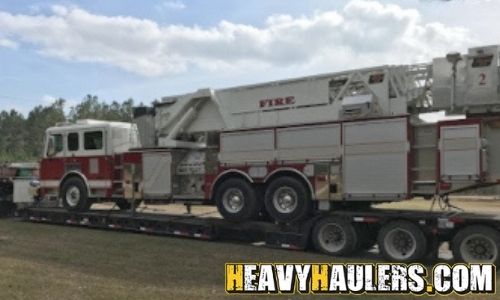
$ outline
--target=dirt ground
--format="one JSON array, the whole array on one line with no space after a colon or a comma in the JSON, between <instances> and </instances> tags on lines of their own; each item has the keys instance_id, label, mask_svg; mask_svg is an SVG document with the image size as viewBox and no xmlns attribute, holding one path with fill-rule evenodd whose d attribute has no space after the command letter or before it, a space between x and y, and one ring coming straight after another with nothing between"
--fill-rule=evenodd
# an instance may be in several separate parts
<instances>
[{"instance_id":1,"label":"dirt ground","mask_svg":"<svg viewBox=\"0 0 500 300\"><path fill-rule=\"evenodd\" d=\"M230 297L224 293L224 262L374 262L380 259L374 252L368 252L356 257L334 258L311 252L301 252L266 248L243 244L201 241L170 237L163 237L69 227L27 223L5 219L0 221L0 299L153 299L218 299ZM456 206L492 213L500 213L500 201L460 199L453 202ZM385 207L422 209L426 210L430 208L430 202L416 200L398 204L382 205ZM185 208L180 205L140 207L142 209L156 212L185 213ZM216 215L216 209L212 207L193 207L192 213L201 216ZM248 299L252 297L236 296L236 298ZM459 298L450 295L449 299ZM310 297L296 296L302 299ZM402 298L395 295L394 299Z\"/></svg>"}]
</instances>

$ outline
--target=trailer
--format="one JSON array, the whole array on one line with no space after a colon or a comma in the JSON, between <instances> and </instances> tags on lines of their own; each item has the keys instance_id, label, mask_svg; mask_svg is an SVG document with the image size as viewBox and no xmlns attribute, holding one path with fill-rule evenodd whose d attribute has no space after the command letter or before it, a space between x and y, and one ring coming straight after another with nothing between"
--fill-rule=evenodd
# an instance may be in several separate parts
<instances>
[{"instance_id":1,"label":"trailer","mask_svg":"<svg viewBox=\"0 0 500 300\"><path fill-rule=\"evenodd\" d=\"M279 226L279 230L270 230L278 237L289 232L306 246L310 238L318 250L331 255L343 255L377 243L384 257L398 261L419 260L442 241L450 241L456 258L467 261L498 262L498 216L459 213L388 211L371 209L373 204L406 200L418 197L446 202L450 194L500 185L500 46L484 46L469 49L467 54L451 53L425 64L380 66L223 89L202 88L192 93L163 97L150 107L134 108L134 123L80 120L75 123L62 123L47 129L40 169L38 200L46 206L63 207L62 218L84 216L93 203L111 200L122 210L133 209L142 202L215 205L225 221L205 220L200 224L209 228L239 228L266 219L269 226ZM430 122L423 121L421 114L438 111L457 118ZM130 217L133 227L137 229L135 217ZM36 209L27 213L42 213Z\"/></svg>"},{"instance_id":2,"label":"trailer","mask_svg":"<svg viewBox=\"0 0 500 300\"><path fill-rule=\"evenodd\" d=\"M31 182L39 176L38 171L38 163L22 162L8 164L0 165L0 216L4 216L12 214L18 208L32 205L34 197L36 193L36 187L31 187Z\"/></svg>"},{"instance_id":3,"label":"trailer","mask_svg":"<svg viewBox=\"0 0 500 300\"><path fill-rule=\"evenodd\" d=\"M236 223L214 217L201 217L189 215L181 215L128 212L116 210L94 210L86 212L71 212L61 208L41 208L31 207L19 211L19 215L23 220L31 222L150 234L154 235L173 236L205 240L234 241L294 250L314 250L328 255L353 257L371 249L377 244L380 253L384 259L397 262L426 262L438 259L438 248L444 242L449 242L455 260L471 263L487 261L493 263L499 263L498 250L500 246L500 216L449 211L422 211L379 209L357 210L343 210L317 214L306 221L294 224L282 224L259 221Z\"/></svg>"}]
</instances>

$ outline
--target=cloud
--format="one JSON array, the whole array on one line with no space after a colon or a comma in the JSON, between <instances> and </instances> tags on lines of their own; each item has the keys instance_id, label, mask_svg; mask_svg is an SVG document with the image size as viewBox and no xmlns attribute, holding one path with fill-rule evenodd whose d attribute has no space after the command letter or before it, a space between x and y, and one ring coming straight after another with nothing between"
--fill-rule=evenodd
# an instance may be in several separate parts
<instances>
[{"instance_id":1,"label":"cloud","mask_svg":"<svg viewBox=\"0 0 500 300\"><path fill-rule=\"evenodd\" d=\"M405 9L397 5L365 0L352 0L340 11L319 11L307 16L271 15L261 27L224 21L212 27L172 25L161 25L151 20L125 16L107 16L95 14L77 7L63 6L54 6L50 15L23 15L0 11L0 35L21 44L34 45L40 54L68 61L102 63L145 76L159 76L178 73L193 69L216 71L247 68L260 69L271 67L338 70L363 66L417 62L425 62L436 56L442 56L449 50L463 50L473 42L467 29L459 27L452 27L439 23L424 22L419 12L413 9ZM163 2L179 4L183 2Z\"/></svg>"},{"instance_id":2,"label":"cloud","mask_svg":"<svg viewBox=\"0 0 500 300\"><path fill-rule=\"evenodd\" d=\"M41 100L42 100L43 103L48 105L49 104L55 103L53 102L58 99L57 98L57 97L51 95L45 94L47 95L43 95Z\"/></svg>"},{"instance_id":3,"label":"cloud","mask_svg":"<svg viewBox=\"0 0 500 300\"><path fill-rule=\"evenodd\" d=\"M18 44L10 39L0 38L0 47L4 47L8 48L15 49L18 47Z\"/></svg>"},{"instance_id":4,"label":"cloud","mask_svg":"<svg viewBox=\"0 0 500 300\"><path fill-rule=\"evenodd\" d=\"M168 10L182 10L186 8L186 6L184 2L177 0L173 1L167 1L163 2L156 6L157 10L161 11Z\"/></svg>"}]
</instances>

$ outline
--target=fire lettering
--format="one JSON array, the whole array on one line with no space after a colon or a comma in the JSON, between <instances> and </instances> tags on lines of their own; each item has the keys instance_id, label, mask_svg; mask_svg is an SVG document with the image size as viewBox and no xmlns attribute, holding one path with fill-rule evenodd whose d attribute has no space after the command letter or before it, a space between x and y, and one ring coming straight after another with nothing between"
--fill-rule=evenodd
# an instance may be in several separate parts
<instances>
[{"instance_id":1,"label":"fire lettering","mask_svg":"<svg viewBox=\"0 0 500 300\"><path fill-rule=\"evenodd\" d=\"M293 96L289 96L287 97L282 97L267 99L263 99L259 101L259 107L262 108L266 108L271 107L291 105L295 104L295 97Z\"/></svg>"}]
</instances>

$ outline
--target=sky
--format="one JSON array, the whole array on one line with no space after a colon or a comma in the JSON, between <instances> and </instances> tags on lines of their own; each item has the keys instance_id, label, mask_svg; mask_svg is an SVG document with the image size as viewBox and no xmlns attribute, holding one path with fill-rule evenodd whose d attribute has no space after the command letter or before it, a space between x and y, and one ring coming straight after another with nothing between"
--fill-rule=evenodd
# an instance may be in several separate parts
<instances>
[{"instance_id":1,"label":"sky","mask_svg":"<svg viewBox=\"0 0 500 300\"><path fill-rule=\"evenodd\" d=\"M45 105L62 96L71 106L88 94L98 95L100 99L108 101L122 101L131 97L137 102L149 103L164 96L190 92L206 87L217 88L386 64L399 64L428 62L451 51L466 52L468 47L500 43L500 0L390 0L251 0L151 0L147 1L127 0L52 1L0 0L0 110L15 109L25 114L36 105Z\"/></svg>"}]
</instances>

